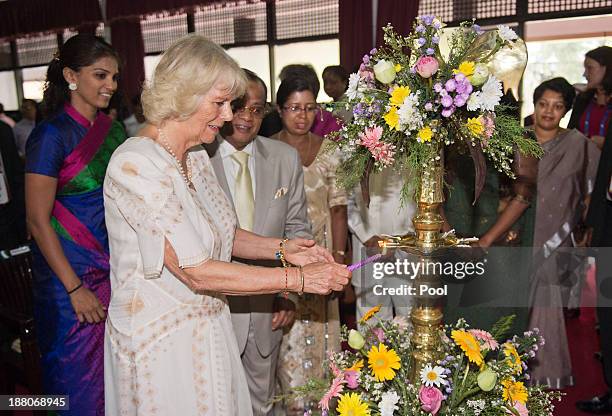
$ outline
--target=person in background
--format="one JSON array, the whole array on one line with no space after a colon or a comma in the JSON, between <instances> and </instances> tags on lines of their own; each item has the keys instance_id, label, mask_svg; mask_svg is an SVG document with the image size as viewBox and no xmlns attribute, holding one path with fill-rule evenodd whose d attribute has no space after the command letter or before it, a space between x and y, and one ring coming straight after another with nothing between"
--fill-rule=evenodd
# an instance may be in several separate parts
<instances>
[{"instance_id":1,"label":"person in background","mask_svg":"<svg viewBox=\"0 0 612 416\"><path fill-rule=\"evenodd\" d=\"M123 120L123 122L129 137L135 137L138 133L141 128L144 127L146 121L144 117L143 112L140 95L134 96L131 101L132 111L131 115Z\"/></svg>"},{"instance_id":2,"label":"person in background","mask_svg":"<svg viewBox=\"0 0 612 416\"><path fill-rule=\"evenodd\" d=\"M24 169L23 160L19 157L12 130L10 126L3 122L0 122L0 250L9 250L15 248L26 241L25 213L24 198Z\"/></svg>"},{"instance_id":3,"label":"person in background","mask_svg":"<svg viewBox=\"0 0 612 416\"><path fill-rule=\"evenodd\" d=\"M101 38L86 34L79 34L67 40L48 66L43 102L46 119L31 132L26 149L26 208L28 225L33 239L33 279L34 313L42 360L44 389L46 394L70 395L70 410L64 414L83 416L104 414L103 344L106 312L110 296L108 240L104 218L102 183L111 154L125 139L125 132L119 124L112 121L100 110L107 107L117 87L119 60L117 53Z\"/></svg>"},{"instance_id":4,"label":"person in background","mask_svg":"<svg viewBox=\"0 0 612 416\"><path fill-rule=\"evenodd\" d=\"M574 88L563 78L554 78L539 85L534 92L534 122L533 131L538 142L544 150L544 154L538 162L537 192L533 238L534 256L534 272L531 283L529 328L538 328L546 343L538 352L530 372L532 382L557 389L573 385L571 362L563 309L571 300L571 289L577 285L579 280L584 279L579 257L573 255L568 249L579 244L583 236L578 235L586 213L600 156L597 146L576 129L564 129L559 126L560 121L571 108L575 95Z\"/></svg>"},{"instance_id":5,"label":"person in background","mask_svg":"<svg viewBox=\"0 0 612 416\"><path fill-rule=\"evenodd\" d=\"M211 146L207 146L216 175L223 190L237 212L240 227L266 237L289 238L311 238L310 226L307 215L302 166L297 151L288 145L257 135L266 110L267 89L264 82L252 71L243 69L248 79L246 95L232 102L234 116L231 122L226 122L220 136ZM273 400L275 394L277 362L284 328L291 325L294 321L297 299L271 294L251 296L228 296L233 325L248 383L254 415L273 415ZM250 180L245 193L242 188L242 174L246 171ZM272 266L269 261L246 261L248 265ZM246 159L245 166L241 165L239 155ZM242 258L235 261L246 262Z\"/></svg>"},{"instance_id":6,"label":"person in background","mask_svg":"<svg viewBox=\"0 0 612 416\"><path fill-rule=\"evenodd\" d=\"M329 66L325 68L322 74L324 85L324 92L332 98L334 102L340 101L344 99L344 95L348 87L349 75L345 68L339 65L335 65L333 66ZM350 109L342 108L335 108L332 112L335 116L340 118L344 123L348 123L352 118L352 112Z\"/></svg>"},{"instance_id":7,"label":"person in background","mask_svg":"<svg viewBox=\"0 0 612 416\"><path fill-rule=\"evenodd\" d=\"M0 121L5 123L10 126L9 127L13 128L15 125L16 124L15 121L4 112L4 106L1 102L0 104Z\"/></svg>"},{"instance_id":8,"label":"person in background","mask_svg":"<svg viewBox=\"0 0 612 416\"><path fill-rule=\"evenodd\" d=\"M581 400L576 403L577 408L582 411L594 414L612 414L612 310L611 306L612 294L610 290L610 276L612 276L612 157L612 129L608 129L599 163L586 221L592 235L590 244L596 251L596 259L597 315L599 326L599 334L601 349L604 381L607 387L606 391L590 399Z\"/></svg>"},{"instance_id":9,"label":"person in background","mask_svg":"<svg viewBox=\"0 0 612 416\"><path fill-rule=\"evenodd\" d=\"M587 80L585 91L578 95L567 128L576 128L589 138L601 149L608 131L612 114L612 46L601 46L586 53L584 63L584 75Z\"/></svg>"},{"instance_id":10,"label":"person in background","mask_svg":"<svg viewBox=\"0 0 612 416\"><path fill-rule=\"evenodd\" d=\"M18 122L17 122L13 128L15 139L19 154L23 158L25 158L25 153L26 143L29 136L36 124L37 114L37 106L35 101L30 99L23 99L21 107L21 111L22 119Z\"/></svg>"},{"instance_id":11,"label":"person in background","mask_svg":"<svg viewBox=\"0 0 612 416\"><path fill-rule=\"evenodd\" d=\"M338 154L325 150L331 143L310 131L319 110L311 82L303 78L289 77L282 82L277 93L277 111L280 115L284 128L272 137L290 145L298 151L304 174L304 184L306 193L308 216L312 226L312 234L315 241L332 253L336 262L345 263L347 243L347 193L337 185L335 173L340 160ZM338 298L331 299L325 296L309 296L299 299L296 314L296 321L283 339L279 364L279 378L284 392L301 385L313 377L323 378L323 365L328 353L339 349L339 313ZM309 405L301 401L287 402L287 413L303 415Z\"/></svg>"},{"instance_id":12,"label":"person in background","mask_svg":"<svg viewBox=\"0 0 612 416\"><path fill-rule=\"evenodd\" d=\"M301 78L308 82L310 90L314 93L315 101L317 97L320 89L320 83L317 75L314 69L311 65L297 64L292 64L284 67L281 71L279 75L281 83L289 78ZM340 120L330 112L319 107L316 113L317 117L313 121L310 131L319 136L323 137L329 133L339 130L342 126L341 120ZM264 118L259 134L267 137L271 137L282 130L282 122L277 112L272 112Z\"/></svg>"},{"instance_id":13,"label":"person in background","mask_svg":"<svg viewBox=\"0 0 612 416\"><path fill-rule=\"evenodd\" d=\"M339 65L335 65L333 66L329 66L325 68L322 74L324 85L324 92L335 101L341 100L348 87L349 75L345 68Z\"/></svg>"},{"instance_id":14,"label":"person in background","mask_svg":"<svg viewBox=\"0 0 612 416\"><path fill-rule=\"evenodd\" d=\"M252 415L250 395L238 348L226 295L258 295L282 292L303 292L324 295L343 288L351 276L346 266L335 264L331 255L311 240L263 237L237 227L236 215L218 180L203 144L212 144L224 123L232 119L231 101L245 92L245 74L220 46L197 34L190 34L176 41L163 55L142 95L143 108L147 123L138 136L130 138L116 150L111 159L104 184L105 211L111 251L112 298L108 311L105 342L105 363L106 415ZM232 263L231 256L253 260L286 259L287 267L263 267ZM244 214L248 207L239 205L241 226L246 224ZM246 177L238 181L242 186L240 193L248 193Z\"/></svg>"},{"instance_id":15,"label":"person in background","mask_svg":"<svg viewBox=\"0 0 612 416\"><path fill-rule=\"evenodd\" d=\"M410 200L402 202L401 197L402 186L409 172L399 172L390 168L386 168L379 172L372 172L369 177L369 206L364 200L360 187L356 187L349 197L348 208L348 225L352 234L353 262L359 262L369 256L380 252L378 241L383 239L382 235L403 235L414 231L412 220L416 212L416 205L414 201ZM381 319L388 320L393 319L394 314L409 318L412 304L412 297L404 295L375 295L372 288L376 283L386 288L399 287L411 283L407 279L389 275L385 275L384 279L373 280L373 269L371 264L353 272L352 284L355 289L356 301L356 317L358 322L370 308L381 304L381 309L377 316ZM403 256L399 250L394 253L394 257L399 259Z\"/></svg>"}]
</instances>

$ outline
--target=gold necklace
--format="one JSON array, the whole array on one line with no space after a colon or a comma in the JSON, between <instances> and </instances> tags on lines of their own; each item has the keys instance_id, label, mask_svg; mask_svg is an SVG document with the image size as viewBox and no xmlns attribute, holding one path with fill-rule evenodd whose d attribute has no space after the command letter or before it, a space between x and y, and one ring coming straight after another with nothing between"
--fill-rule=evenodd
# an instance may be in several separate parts
<instances>
[{"instance_id":1,"label":"gold necklace","mask_svg":"<svg viewBox=\"0 0 612 416\"><path fill-rule=\"evenodd\" d=\"M182 164L170 146L168 142L165 134L161 128L158 128L158 136L162 146L173 158L177 165L178 169L186 184L190 187L192 179L190 163L190 159L188 155L186 157L186 172L183 168Z\"/></svg>"}]
</instances>

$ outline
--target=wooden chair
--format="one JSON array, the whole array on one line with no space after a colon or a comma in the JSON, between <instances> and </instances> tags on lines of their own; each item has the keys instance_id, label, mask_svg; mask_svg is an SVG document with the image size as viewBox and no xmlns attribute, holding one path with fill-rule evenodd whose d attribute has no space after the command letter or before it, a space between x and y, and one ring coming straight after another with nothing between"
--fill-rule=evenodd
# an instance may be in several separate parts
<instances>
[{"instance_id":1,"label":"wooden chair","mask_svg":"<svg viewBox=\"0 0 612 416\"><path fill-rule=\"evenodd\" d=\"M20 339L21 353L17 352L8 345L0 351L0 369L4 374L4 386L0 385L1 394L14 394L16 382L18 382L28 389L30 394L42 394L42 374L40 360L40 354L35 334L32 306L32 286L31 253L28 246L9 251L0 251L0 322L13 337Z\"/></svg>"}]
</instances>

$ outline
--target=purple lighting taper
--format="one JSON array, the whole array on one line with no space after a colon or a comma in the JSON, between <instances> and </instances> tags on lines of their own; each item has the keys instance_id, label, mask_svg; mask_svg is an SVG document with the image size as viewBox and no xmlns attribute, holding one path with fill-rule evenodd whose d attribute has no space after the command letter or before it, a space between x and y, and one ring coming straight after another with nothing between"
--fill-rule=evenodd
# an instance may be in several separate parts
<instances>
[{"instance_id":1,"label":"purple lighting taper","mask_svg":"<svg viewBox=\"0 0 612 416\"><path fill-rule=\"evenodd\" d=\"M353 271L377 260L383 256L379 253L369 257L362 261L352 264L348 266L348 270L352 272Z\"/></svg>"}]
</instances>

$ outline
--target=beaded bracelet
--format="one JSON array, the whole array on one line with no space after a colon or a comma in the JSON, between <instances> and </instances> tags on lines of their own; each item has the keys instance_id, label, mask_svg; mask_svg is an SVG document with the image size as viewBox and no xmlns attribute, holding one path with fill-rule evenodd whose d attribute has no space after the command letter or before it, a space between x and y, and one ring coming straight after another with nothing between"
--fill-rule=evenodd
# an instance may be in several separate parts
<instances>
[{"instance_id":1,"label":"beaded bracelet","mask_svg":"<svg viewBox=\"0 0 612 416\"><path fill-rule=\"evenodd\" d=\"M275 252L275 255L277 259L281 261L282 264L285 268L289 266L287 260L286 262L285 253L285 249L284 244L289 240L285 238L286 239L282 239L279 245L279 250Z\"/></svg>"},{"instance_id":2,"label":"beaded bracelet","mask_svg":"<svg viewBox=\"0 0 612 416\"><path fill-rule=\"evenodd\" d=\"M287 299L289 294L288 283L288 268L286 267L284 267L285 279L285 289L283 293L284 298Z\"/></svg>"},{"instance_id":3,"label":"beaded bracelet","mask_svg":"<svg viewBox=\"0 0 612 416\"><path fill-rule=\"evenodd\" d=\"M299 267L300 281L300 288L301 288L297 293L299 296L303 295L304 291L305 279L303 270L302 266L297 266Z\"/></svg>"}]
</instances>

